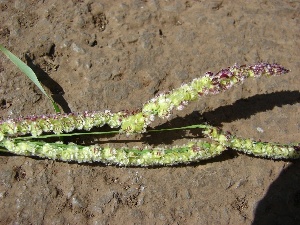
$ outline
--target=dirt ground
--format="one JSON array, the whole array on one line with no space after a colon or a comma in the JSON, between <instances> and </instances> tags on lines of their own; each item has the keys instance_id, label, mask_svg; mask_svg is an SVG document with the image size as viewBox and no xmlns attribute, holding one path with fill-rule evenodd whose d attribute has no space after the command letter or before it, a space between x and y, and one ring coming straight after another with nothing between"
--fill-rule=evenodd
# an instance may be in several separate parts
<instances>
[{"instance_id":1,"label":"dirt ground","mask_svg":"<svg viewBox=\"0 0 300 225\"><path fill-rule=\"evenodd\" d=\"M169 121L159 121L154 125L175 126L194 124L201 119L230 131L242 137L249 137L259 140L285 143L300 142L300 78L300 1L275 0L269 1L258 0L248 1L239 0L209 1L134 0L118 1L74 0L70 1L48 0L0 0L0 42L32 67L47 90L61 106L64 112L109 109L115 112L123 109L135 110L156 94L173 89L209 71L215 72L234 64L252 64L260 61L277 62L292 71L286 75L269 79L248 80L242 85L218 95L206 97L188 106L185 110L175 113ZM220 157L186 166L150 168L121 168L96 164L79 164L0 154L0 224L210 224L300 224L300 160L288 161L263 159L228 151ZM29 80L1 53L0 58L0 119L12 118L34 114L39 115L53 113L52 105ZM116 144L169 144L183 141L192 134L173 132L149 137L137 136L124 139L113 137Z\"/></svg>"}]
</instances>

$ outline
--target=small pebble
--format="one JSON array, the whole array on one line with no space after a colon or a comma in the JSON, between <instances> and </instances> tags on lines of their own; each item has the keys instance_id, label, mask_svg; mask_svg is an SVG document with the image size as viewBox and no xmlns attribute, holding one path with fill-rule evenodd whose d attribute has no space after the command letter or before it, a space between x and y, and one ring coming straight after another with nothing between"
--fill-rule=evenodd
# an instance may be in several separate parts
<instances>
[{"instance_id":1,"label":"small pebble","mask_svg":"<svg viewBox=\"0 0 300 225\"><path fill-rule=\"evenodd\" d=\"M80 53L84 54L86 51L75 43L72 43L71 46L72 50L78 53Z\"/></svg>"},{"instance_id":2,"label":"small pebble","mask_svg":"<svg viewBox=\"0 0 300 225\"><path fill-rule=\"evenodd\" d=\"M265 131L260 127L258 127L256 128L258 132L263 133Z\"/></svg>"}]
</instances>

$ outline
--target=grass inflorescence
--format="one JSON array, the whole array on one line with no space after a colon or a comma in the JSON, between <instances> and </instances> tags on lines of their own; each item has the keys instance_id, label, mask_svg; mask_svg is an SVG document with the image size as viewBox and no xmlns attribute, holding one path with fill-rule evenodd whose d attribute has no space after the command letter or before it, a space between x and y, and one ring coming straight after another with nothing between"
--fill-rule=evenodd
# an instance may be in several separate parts
<instances>
[{"instance_id":1,"label":"grass inflorescence","mask_svg":"<svg viewBox=\"0 0 300 225\"><path fill-rule=\"evenodd\" d=\"M115 148L109 145L105 146L94 145L84 146L73 143L51 142L46 138L68 136L102 134L124 133L128 136L135 133L157 132L166 130L146 130L156 118L168 119L174 110L183 110L191 101L195 101L206 95L215 95L241 83L246 79L264 76L271 77L285 74L290 71L277 64L260 63L248 66L233 66L222 70L215 74L209 72L169 92L160 94L145 103L141 109L133 113L123 111L114 113L109 110L66 114L61 113L49 115L31 116L0 121L0 149L19 155L34 156L56 160L83 162L100 162L110 165L135 166L173 165L181 163L188 163L211 158L219 155L228 148L257 156L278 159L300 158L300 143L282 145L275 143L255 141L249 138L243 139L207 124L201 124L179 128L171 128L167 130L201 128L203 134L206 139L192 140L183 145L155 147L147 146L142 148L136 147L127 147ZM16 64L23 72L29 71L26 64L21 64L11 52L0 46L2 51L12 60L17 60ZM92 132L91 128L101 127L105 125L118 130L104 132ZM78 133L82 129L86 133Z\"/></svg>"}]
</instances>

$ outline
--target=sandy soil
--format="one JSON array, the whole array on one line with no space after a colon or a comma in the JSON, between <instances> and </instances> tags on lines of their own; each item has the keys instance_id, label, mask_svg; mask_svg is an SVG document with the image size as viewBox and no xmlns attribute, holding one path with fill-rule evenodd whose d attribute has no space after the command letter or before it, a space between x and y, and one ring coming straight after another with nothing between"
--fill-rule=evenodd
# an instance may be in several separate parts
<instances>
[{"instance_id":1,"label":"sandy soil","mask_svg":"<svg viewBox=\"0 0 300 225\"><path fill-rule=\"evenodd\" d=\"M300 134L299 107L300 103L299 82L300 54L300 1L241 1L199 1L137 0L117 1L75 0L64 1L0 0L0 42L30 65L35 71L46 88L53 96L65 112L110 109L115 112L123 109L134 110L156 94L177 87L184 82L188 82L208 71L216 72L234 64L250 64L260 61L277 62L292 70L287 75L270 79L248 80L242 85L216 96L206 97L182 111L173 115L169 122L159 121L156 125L172 126L193 124L202 119L244 137L250 137L266 141L277 141L282 143L299 142ZM0 159L0 224L300 224L300 161L278 161L262 159L229 151L215 159L187 166L152 168L119 168L112 166L67 163L1 154ZM0 119L37 114L54 113L51 104L29 80L24 76L1 54L0 59ZM174 132L150 137L136 136L129 140L114 137L117 144L142 144L146 142L158 144L184 141L190 134Z\"/></svg>"}]
</instances>

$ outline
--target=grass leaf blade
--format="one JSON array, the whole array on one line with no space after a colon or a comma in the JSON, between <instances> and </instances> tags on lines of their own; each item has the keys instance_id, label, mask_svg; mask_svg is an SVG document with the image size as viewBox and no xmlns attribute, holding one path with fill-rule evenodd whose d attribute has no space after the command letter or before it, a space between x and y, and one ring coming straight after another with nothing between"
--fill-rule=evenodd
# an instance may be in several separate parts
<instances>
[{"instance_id":1,"label":"grass leaf blade","mask_svg":"<svg viewBox=\"0 0 300 225\"><path fill-rule=\"evenodd\" d=\"M16 56L3 46L0 43L0 51L2 51L18 68L35 84L46 97L50 99L56 112L59 113L61 112L58 106L52 98L52 97L49 96L44 89L37 78L37 77L33 70L26 64Z\"/></svg>"}]
</instances>

